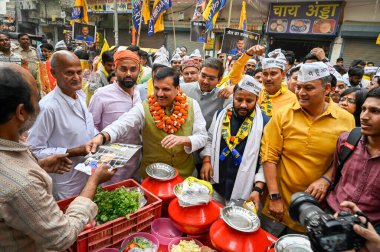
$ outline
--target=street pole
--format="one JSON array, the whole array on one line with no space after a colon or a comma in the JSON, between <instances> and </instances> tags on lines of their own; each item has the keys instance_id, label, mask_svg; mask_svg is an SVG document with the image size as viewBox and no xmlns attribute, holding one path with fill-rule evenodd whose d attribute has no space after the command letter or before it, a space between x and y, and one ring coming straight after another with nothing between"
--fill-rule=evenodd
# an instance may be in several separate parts
<instances>
[{"instance_id":1,"label":"street pole","mask_svg":"<svg viewBox=\"0 0 380 252\"><path fill-rule=\"evenodd\" d=\"M174 38L174 52L176 49L176 36L175 29L174 16L173 9L171 6L172 21L173 34Z\"/></svg>"},{"instance_id":2,"label":"street pole","mask_svg":"<svg viewBox=\"0 0 380 252\"><path fill-rule=\"evenodd\" d=\"M114 0L114 24L115 40L115 46L116 48L119 44L119 40L118 33L119 32L118 25L118 19L117 4L117 0Z\"/></svg>"},{"instance_id":3,"label":"street pole","mask_svg":"<svg viewBox=\"0 0 380 252\"><path fill-rule=\"evenodd\" d=\"M232 10L232 6L233 0L230 0L229 12L228 19L228 26L226 27L230 27L231 16Z\"/></svg>"}]
</instances>

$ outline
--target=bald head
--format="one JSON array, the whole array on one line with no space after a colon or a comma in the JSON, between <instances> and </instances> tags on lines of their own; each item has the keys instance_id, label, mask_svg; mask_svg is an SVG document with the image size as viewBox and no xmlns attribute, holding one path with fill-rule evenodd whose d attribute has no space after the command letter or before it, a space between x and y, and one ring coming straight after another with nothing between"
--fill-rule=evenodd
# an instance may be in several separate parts
<instances>
[{"instance_id":1,"label":"bald head","mask_svg":"<svg viewBox=\"0 0 380 252\"><path fill-rule=\"evenodd\" d=\"M53 54L50 61L51 65L50 73L56 78L57 84L63 93L75 99L76 97L76 92L82 88L82 67L79 58L73 53L68 51L62 50L64 51L58 51Z\"/></svg>"},{"instance_id":2,"label":"bald head","mask_svg":"<svg viewBox=\"0 0 380 252\"><path fill-rule=\"evenodd\" d=\"M51 68L56 69L64 67L68 65L80 65L80 61L78 57L72 52L65 50L60 50L62 51L58 51L53 54L50 61L51 67Z\"/></svg>"}]
</instances>

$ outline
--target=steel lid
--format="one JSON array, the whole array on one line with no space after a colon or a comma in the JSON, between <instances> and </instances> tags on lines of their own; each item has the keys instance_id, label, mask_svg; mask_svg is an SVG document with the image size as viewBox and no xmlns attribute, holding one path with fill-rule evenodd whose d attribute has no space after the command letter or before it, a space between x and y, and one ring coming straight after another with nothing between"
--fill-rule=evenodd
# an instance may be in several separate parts
<instances>
[{"instance_id":1,"label":"steel lid","mask_svg":"<svg viewBox=\"0 0 380 252\"><path fill-rule=\"evenodd\" d=\"M243 232L253 232L257 231L260 227L260 221L257 215L251 211L248 210L244 208L237 206L229 206L224 208L223 208L221 212L221 217L227 225L228 225L234 229Z\"/></svg>"},{"instance_id":2,"label":"steel lid","mask_svg":"<svg viewBox=\"0 0 380 252\"><path fill-rule=\"evenodd\" d=\"M169 180L175 177L176 175L176 169L171 166L164 163L153 163L155 164L148 165L146 168L146 173L147 173L149 177L159 180Z\"/></svg>"},{"instance_id":3,"label":"steel lid","mask_svg":"<svg viewBox=\"0 0 380 252\"><path fill-rule=\"evenodd\" d=\"M312 251L310 242L307 236L303 235L294 234L290 234L288 235L282 236L275 244L275 252L314 252Z\"/></svg>"}]
</instances>

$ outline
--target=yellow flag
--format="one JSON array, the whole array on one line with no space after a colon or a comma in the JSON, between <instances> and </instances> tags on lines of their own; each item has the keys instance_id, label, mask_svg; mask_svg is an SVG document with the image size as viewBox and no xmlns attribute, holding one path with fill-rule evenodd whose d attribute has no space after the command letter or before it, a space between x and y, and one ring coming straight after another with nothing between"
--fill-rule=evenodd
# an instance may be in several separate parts
<instances>
[{"instance_id":1,"label":"yellow flag","mask_svg":"<svg viewBox=\"0 0 380 252\"><path fill-rule=\"evenodd\" d=\"M205 19L206 23L206 31L212 31L217 19L219 11L224 8L225 4L226 4L226 0L209 0L209 1L206 8L203 13L203 18Z\"/></svg>"},{"instance_id":2,"label":"yellow flag","mask_svg":"<svg viewBox=\"0 0 380 252\"><path fill-rule=\"evenodd\" d=\"M162 11L162 12L157 19L154 25L154 33L155 33L159 32L164 31L164 25L163 16L166 12L167 11ZM161 0L155 0L154 3L153 10L155 10L157 5L159 4Z\"/></svg>"},{"instance_id":3,"label":"yellow flag","mask_svg":"<svg viewBox=\"0 0 380 252\"><path fill-rule=\"evenodd\" d=\"M75 0L75 2L74 6L72 10L71 21L69 22L73 25L74 22L77 22L88 23L88 19L87 6L86 0Z\"/></svg>"},{"instance_id":4,"label":"yellow flag","mask_svg":"<svg viewBox=\"0 0 380 252\"><path fill-rule=\"evenodd\" d=\"M376 43L378 45L380 45L380 33L377 38Z\"/></svg>"},{"instance_id":5,"label":"yellow flag","mask_svg":"<svg viewBox=\"0 0 380 252\"><path fill-rule=\"evenodd\" d=\"M242 7L240 16L239 29L244 30L246 30L247 24L246 7L246 2L243 0L242 3Z\"/></svg>"},{"instance_id":6,"label":"yellow flag","mask_svg":"<svg viewBox=\"0 0 380 252\"><path fill-rule=\"evenodd\" d=\"M104 42L100 53L99 56L99 61L97 67L98 70L100 68L102 64L101 60L102 56L103 53L110 50L110 48L107 40L104 37Z\"/></svg>"},{"instance_id":7,"label":"yellow flag","mask_svg":"<svg viewBox=\"0 0 380 252\"><path fill-rule=\"evenodd\" d=\"M149 0L142 0L144 1L143 3L142 16L144 20L144 23L147 25L149 23L150 17L149 2Z\"/></svg>"}]
</instances>

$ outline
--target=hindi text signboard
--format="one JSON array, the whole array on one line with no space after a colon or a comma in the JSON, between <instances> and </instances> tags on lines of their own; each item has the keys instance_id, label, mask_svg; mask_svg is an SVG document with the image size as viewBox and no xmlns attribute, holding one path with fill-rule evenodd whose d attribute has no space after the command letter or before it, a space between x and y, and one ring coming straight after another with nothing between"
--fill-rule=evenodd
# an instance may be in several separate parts
<instances>
[{"instance_id":1,"label":"hindi text signboard","mask_svg":"<svg viewBox=\"0 0 380 252\"><path fill-rule=\"evenodd\" d=\"M314 2L275 3L271 3L269 13L267 27L267 33L274 34L303 34L316 35L335 36L337 33L339 19L342 9L343 1L335 1L333 2L318 2L318 4Z\"/></svg>"}]
</instances>

